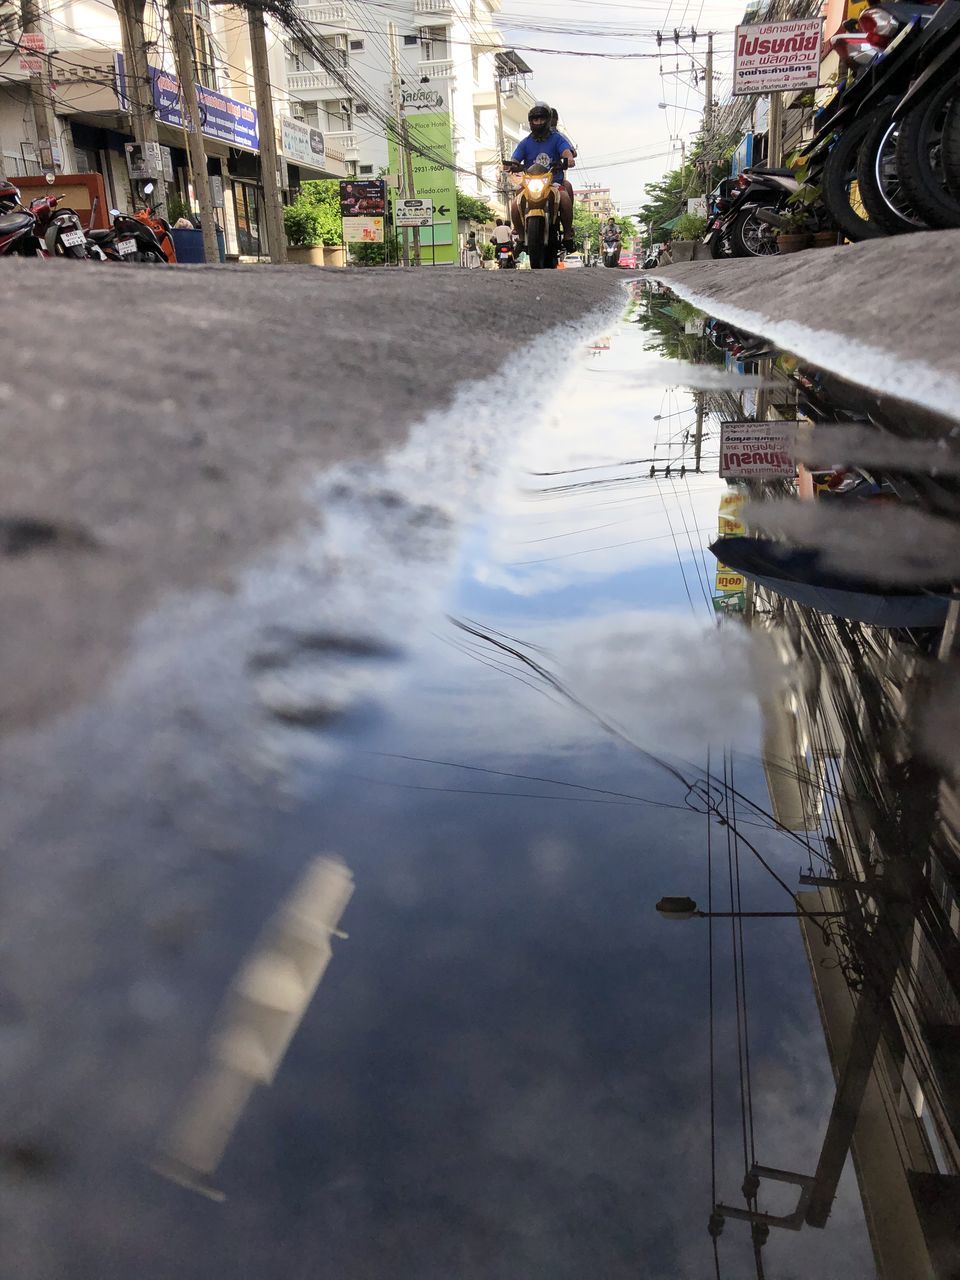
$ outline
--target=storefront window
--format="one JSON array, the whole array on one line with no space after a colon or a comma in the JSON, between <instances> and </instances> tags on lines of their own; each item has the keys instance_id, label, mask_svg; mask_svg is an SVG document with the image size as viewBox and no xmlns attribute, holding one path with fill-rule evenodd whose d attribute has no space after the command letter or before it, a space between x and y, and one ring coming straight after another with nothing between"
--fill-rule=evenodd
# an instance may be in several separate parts
<instances>
[{"instance_id":1,"label":"storefront window","mask_svg":"<svg viewBox=\"0 0 960 1280\"><path fill-rule=\"evenodd\" d=\"M262 251L260 224L260 195L259 188L250 183L234 182L233 187L239 255L244 256L260 256Z\"/></svg>"}]
</instances>

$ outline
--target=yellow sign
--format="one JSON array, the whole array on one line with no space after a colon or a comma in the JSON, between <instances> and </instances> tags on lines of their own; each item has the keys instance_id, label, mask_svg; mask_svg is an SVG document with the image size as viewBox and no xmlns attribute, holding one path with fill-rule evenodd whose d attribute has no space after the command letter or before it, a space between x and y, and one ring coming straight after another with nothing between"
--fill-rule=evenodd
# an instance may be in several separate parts
<instances>
[{"instance_id":1,"label":"yellow sign","mask_svg":"<svg viewBox=\"0 0 960 1280\"><path fill-rule=\"evenodd\" d=\"M740 518L740 512L748 497L745 493L737 491L727 491L721 495L719 511L719 533L721 537L727 536L746 534L746 526Z\"/></svg>"},{"instance_id":2,"label":"yellow sign","mask_svg":"<svg viewBox=\"0 0 960 1280\"><path fill-rule=\"evenodd\" d=\"M722 565L718 564L716 574L716 590L725 593L739 592L745 590L746 582L744 575L731 570Z\"/></svg>"}]
</instances>

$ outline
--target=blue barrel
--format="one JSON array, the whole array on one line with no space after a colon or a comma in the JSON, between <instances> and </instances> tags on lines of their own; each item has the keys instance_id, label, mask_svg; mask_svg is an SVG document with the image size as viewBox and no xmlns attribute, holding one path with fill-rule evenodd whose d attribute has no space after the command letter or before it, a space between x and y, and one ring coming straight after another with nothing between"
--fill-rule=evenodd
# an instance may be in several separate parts
<instances>
[{"instance_id":1,"label":"blue barrel","mask_svg":"<svg viewBox=\"0 0 960 1280\"><path fill-rule=\"evenodd\" d=\"M178 263L193 264L201 264L205 262L202 231L198 229L172 229L171 234L174 244ZM225 237L223 231L218 228L217 232L218 256L221 263L225 262Z\"/></svg>"}]
</instances>

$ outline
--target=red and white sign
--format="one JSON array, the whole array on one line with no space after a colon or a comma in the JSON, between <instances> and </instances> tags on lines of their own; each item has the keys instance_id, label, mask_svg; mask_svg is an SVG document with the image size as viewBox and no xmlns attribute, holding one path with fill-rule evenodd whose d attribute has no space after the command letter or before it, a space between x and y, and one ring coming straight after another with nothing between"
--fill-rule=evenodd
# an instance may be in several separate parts
<instances>
[{"instance_id":1,"label":"red and white sign","mask_svg":"<svg viewBox=\"0 0 960 1280\"><path fill-rule=\"evenodd\" d=\"M799 423L783 421L721 422L720 463L720 478L747 478L760 479L791 478L795 477L794 443Z\"/></svg>"},{"instance_id":2,"label":"red and white sign","mask_svg":"<svg viewBox=\"0 0 960 1280\"><path fill-rule=\"evenodd\" d=\"M18 46L20 50L19 64L20 70L33 74L40 74L43 70L43 59L35 55L45 54L45 37L39 33L22 33L18 42Z\"/></svg>"},{"instance_id":3,"label":"red and white sign","mask_svg":"<svg viewBox=\"0 0 960 1280\"><path fill-rule=\"evenodd\" d=\"M822 39L822 18L737 26L735 34L733 94L766 93L787 90L801 90L816 87L819 81Z\"/></svg>"}]
</instances>

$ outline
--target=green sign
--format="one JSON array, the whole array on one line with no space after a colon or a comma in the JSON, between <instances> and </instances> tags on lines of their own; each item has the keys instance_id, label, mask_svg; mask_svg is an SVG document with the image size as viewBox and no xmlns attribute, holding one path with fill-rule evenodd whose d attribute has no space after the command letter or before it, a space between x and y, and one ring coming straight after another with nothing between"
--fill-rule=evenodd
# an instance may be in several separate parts
<instances>
[{"instance_id":1,"label":"green sign","mask_svg":"<svg viewBox=\"0 0 960 1280\"><path fill-rule=\"evenodd\" d=\"M403 191L404 197L433 200L433 226L420 229L423 263L454 263L459 261L459 246L457 241L456 182L454 170L452 122L450 112L409 112L406 116L407 132L412 151L412 162L415 191ZM402 171L396 142L391 138L389 150L391 171ZM436 161L420 154L417 147L437 156Z\"/></svg>"}]
</instances>

